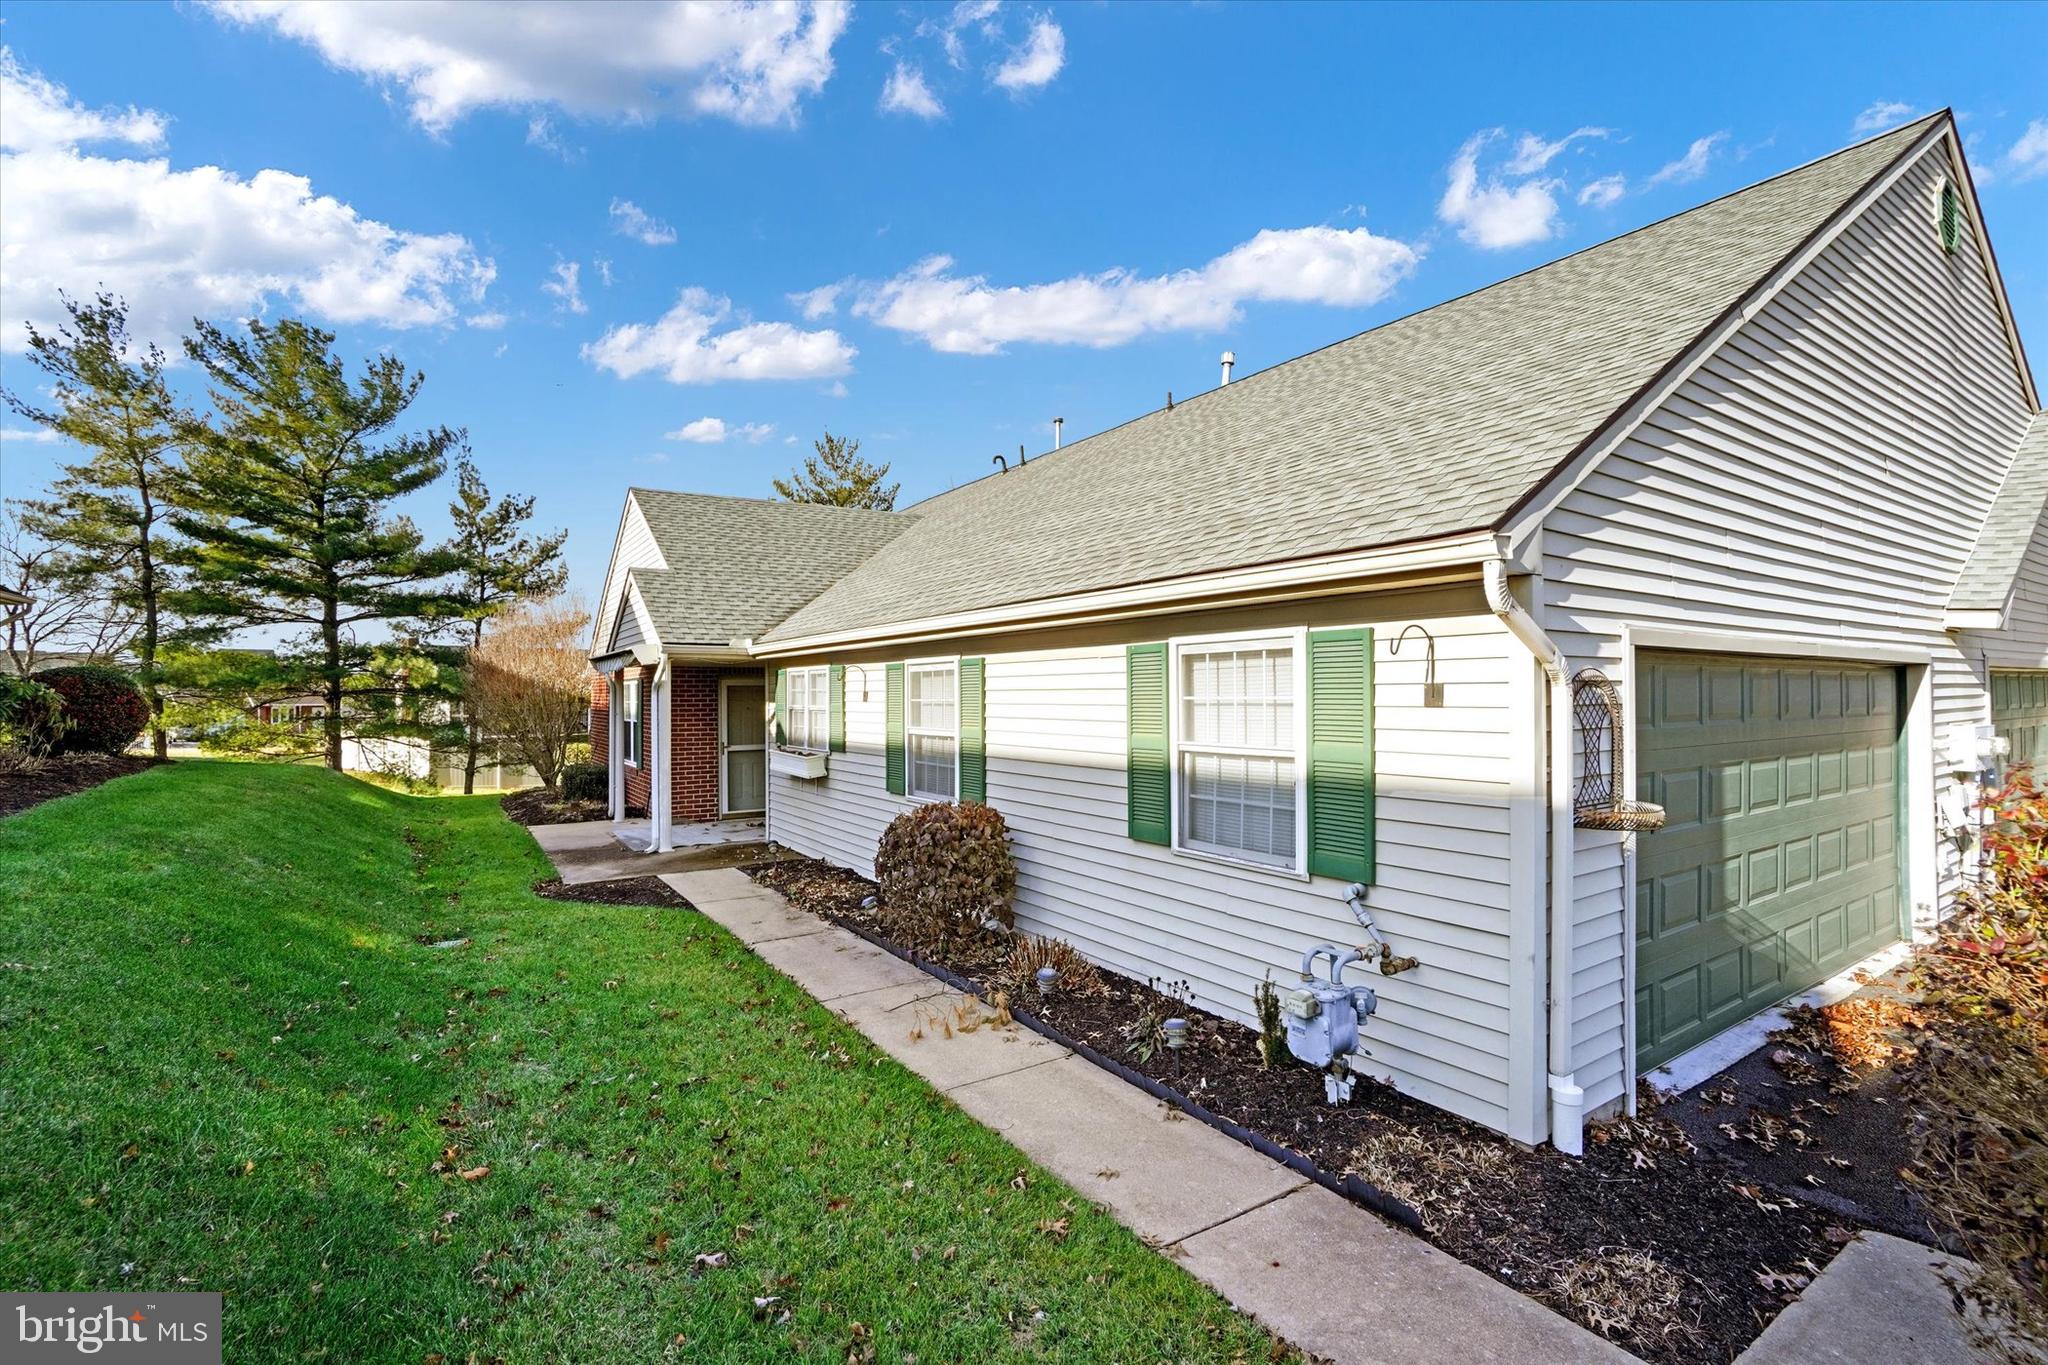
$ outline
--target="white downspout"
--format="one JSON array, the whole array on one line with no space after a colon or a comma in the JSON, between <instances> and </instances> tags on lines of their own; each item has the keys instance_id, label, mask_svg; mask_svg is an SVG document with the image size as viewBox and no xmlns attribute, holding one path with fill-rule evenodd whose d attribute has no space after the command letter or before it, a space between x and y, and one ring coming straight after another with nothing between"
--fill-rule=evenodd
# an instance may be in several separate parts
<instances>
[{"instance_id":1,"label":"white downspout","mask_svg":"<svg viewBox=\"0 0 2048 1365\"><path fill-rule=\"evenodd\" d=\"M1489 606L1542 667L1549 685L1549 849L1548 1078L1551 1139L1556 1149L1575 1158L1583 1153L1583 1091L1575 1079L1572 1057L1572 984L1575 839L1571 794L1573 765L1572 714L1568 667L1562 650L1512 594L1505 560L1493 559L1484 562L1484 585Z\"/></svg>"}]
</instances>

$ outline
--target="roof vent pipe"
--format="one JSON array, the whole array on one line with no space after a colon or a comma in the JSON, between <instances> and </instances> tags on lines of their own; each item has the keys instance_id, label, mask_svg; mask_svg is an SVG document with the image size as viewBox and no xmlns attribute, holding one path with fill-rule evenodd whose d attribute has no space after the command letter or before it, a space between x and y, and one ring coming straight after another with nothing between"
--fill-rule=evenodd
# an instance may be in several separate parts
<instances>
[{"instance_id":1,"label":"roof vent pipe","mask_svg":"<svg viewBox=\"0 0 2048 1365\"><path fill-rule=\"evenodd\" d=\"M1221 357L1221 384L1226 385L1231 382L1232 370L1235 363L1235 356L1233 351L1224 351Z\"/></svg>"},{"instance_id":2,"label":"roof vent pipe","mask_svg":"<svg viewBox=\"0 0 2048 1365\"><path fill-rule=\"evenodd\" d=\"M1055 417L1052 421L1054 440L1054 450L1061 449L1064 417Z\"/></svg>"}]
</instances>

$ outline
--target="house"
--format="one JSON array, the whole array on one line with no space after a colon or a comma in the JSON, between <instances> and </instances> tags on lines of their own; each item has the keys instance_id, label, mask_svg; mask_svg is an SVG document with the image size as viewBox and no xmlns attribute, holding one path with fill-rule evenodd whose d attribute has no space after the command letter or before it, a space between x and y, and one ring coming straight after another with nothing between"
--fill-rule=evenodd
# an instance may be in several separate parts
<instances>
[{"instance_id":1,"label":"house","mask_svg":"<svg viewBox=\"0 0 2048 1365\"><path fill-rule=\"evenodd\" d=\"M1115 971L1188 982L1197 1005L1247 1020L1253 986L1318 943L1361 940L1353 905L1415 968L1382 978L1359 1066L1418 1097L1518 1139L1577 1151L1585 1117L1634 1107L1636 1081L1769 1005L1863 961L1933 919L1971 867L1974 788L1998 762L1994 733L2038 756L2048 727L2048 434L1951 118L1943 112L1597 246L1070 444L890 515L633 491L628 497L592 648L617 818L643 817L657 847L674 821L762 805L774 841L866 873L886 822L922 799L985 799L1013 829L1019 927L1063 938Z\"/></svg>"}]
</instances>

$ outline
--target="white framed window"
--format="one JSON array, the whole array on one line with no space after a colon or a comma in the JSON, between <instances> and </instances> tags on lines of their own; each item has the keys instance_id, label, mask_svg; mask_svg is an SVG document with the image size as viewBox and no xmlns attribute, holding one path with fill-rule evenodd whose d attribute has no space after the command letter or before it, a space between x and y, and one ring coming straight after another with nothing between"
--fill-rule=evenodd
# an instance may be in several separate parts
<instances>
[{"instance_id":1,"label":"white framed window","mask_svg":"<svg viewBox=\"0 0 2048 1365\"><path fill-rule=\"evenodd\" d=\"M790 748L811 751L824 751L830 746L829 670L824 667L787 670L787 713L783 723L784 745Z\"/></svg>"},{"instance_id":2,"label":"white framed window","mask_svg":"<svg viewBox=\"0 0 2048 1365\"><path fill-rule=\"evenodd\" d=\"M1175 847L1185 851L1299 873L1305 865L1306 799L1304 647L1300 631L1250 636L1174 641L1172 721Z\"/></svg>"},{"instance_id":3,"label":"white framed window","mask_svg":"<svg viewBox=\"0 0 2048 1365\"><path fill-rule=\"evenodd\" d=\"M940 662L907 664L905 721L908 794L919 799L953 801L958 793L958 661L948 660Z\"/></svg>"},{"instance_id":4,"label":"white framed window","mask_svg":"<svg viewBox=\"0 0 2048 1365\"><path fill-rule=\"evenodd\" d=\"M623 681L621 707L621 738L623 762L636 768L640 766L642 717L641 710L641 682L636 679Z\"/></svg>"}]
</instances>

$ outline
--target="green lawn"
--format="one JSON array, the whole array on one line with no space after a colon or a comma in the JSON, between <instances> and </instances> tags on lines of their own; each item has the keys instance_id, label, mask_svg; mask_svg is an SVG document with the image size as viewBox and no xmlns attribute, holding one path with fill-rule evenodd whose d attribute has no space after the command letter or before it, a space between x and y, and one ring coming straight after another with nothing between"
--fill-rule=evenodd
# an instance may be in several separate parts
<instances>
[{"instance_id":1,"label":"green lawn","mask_svg":"<svg viewBox=\"0 0 2048 1365\"><path fill-rule=\"evenodd\" d=\"M557 904L530 894L545 860L491 798L410 798L316 770L183 761L0 821L0 1285L10 1289L200 1288L224 1290L228 1360L755 1360L799 1355L826 1361L1119 1360L1264 1358L1271 1339L967 1117L693 912ZM421 942L465 936L469 947L437 950Z\"/></svg>"}]
</instances>

